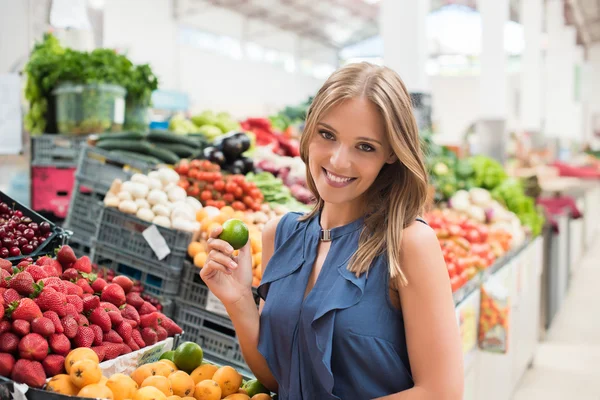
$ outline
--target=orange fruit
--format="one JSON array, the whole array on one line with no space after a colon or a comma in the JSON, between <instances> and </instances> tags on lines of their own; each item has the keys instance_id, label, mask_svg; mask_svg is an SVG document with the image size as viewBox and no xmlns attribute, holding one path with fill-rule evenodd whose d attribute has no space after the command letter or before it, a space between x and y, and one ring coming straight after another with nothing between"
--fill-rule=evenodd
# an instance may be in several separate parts
<instances>
[{"instance_id":1,"label":"orange fruit","mask_svg":"<svg viewBox=\"0 0 600 400\"><path fill-rule=\"evenodd\" d=\"M194 398L197 400L220 400L222 397L222 392L221 388L218 383L212 380L204 380L195 385Z\"/></svg>"},{"instance_id":2,"label":"orange fruit","mask_svg":"<svg viewBox=\"0 0 600 400\"><path fill-rule=\"evenodd\" d=\"M225 397L224 399L229 400L250 400L250 398L248 395L240 393L235 393Z\"/></svg>"},{"instance_id":3,"label":"orange fruit","mask_svg":"<svg viewBox=\"0 0 600 400\"><path fill-rule=\"evenodd\" d=\"M178 370L177 366L175 364L172 360L168 359L163 359L158 361L158 362L162 362L166 364L172 368L174 372L177 372Z\"/></svg>"},{"instance_id":4,"label":"orange fruit","mask_svg":"<svg viewBox=\"0 0 600 400\"><path fill-rule=\"evenodd\" d=\"M154 375L156 376L151 376L145 379L140 388L149 387L153 387L159 390L166 396L170 396L174 394L169 380L165 377L161 375Z\"/></svg>"},{"instance_id":5,"label":"orange fruit","mask_svg":"<svg viewBox=\"0 0 600 400\"><path fill-rule=\"evenodd\" d=\"M215 372L220 368L215 365L209 364L203 364L196 368L190 375L196 385L197 384L204 380L211 380Z\"/></svg>"},{"instance_id":6,"label":"orange fruit","mask_svg":"<svg viewBox=\"0 0 600 400\"><path fill-rule=\"evenodd\" d=\"M251 396L251 400L272 400L271 396L267 394L263 393L258 393L260 394L257 394L252 397Z\"/></svg>"},{"instance_id":7,"label":"orange fruit","mask_svg":"<svg viewBox=\"0 0 600 400\"><path fill-rule=\"evenodd\" d=\"M202 251L204 251L204 246L199 242L191 242L188 246L188 255L193 258L195 257L195 255Z\"/></svg>"},{"instance_id":8,"label":"orange fruit","mask_svg":"<svg viewBox=\"0 0 600 400\"><path fill-rule=\"evenodd\" d=\"M81 388L77 395L78 397L108 399L113 400L114 398L112 391L104 385L97 383L87 385Z\"/></svg>"},{"instance_id":9,"label":"orange fruit","mask_svg":"<svg viewBox=\"0 0 600 400\"><path fill-rule=\"evenodd\" d=\"M160 375L166 377L167 377L174 372L176 371L173 367L166 363L160 362L156 362L152 364L155 371L155 375Z\"/></svg>"},{"instance_id":10,"label":"orange fruit","mask_svg":"<svg viewBox=\"0 0 600 400\"><path fill-rule=\"evenodd\" d=\"M71 367L70 376L72 381L77 387L81 388L85 386L98 383L102 377L102 372L100 368L98 363L88 359L84 359L75 363Z\"/></svg>"},{"instance_id":11,"label":"orange fruit","mask_svg":"<svg viewBox=\"0 0 600 400\"><path fill-rule=\"evenodd\" d=\"M107 383L108 380L109 379L104 376L103 375L98 383L104 385Z\"/></svg>"},{"instance_id":12,"label":"orange fruit","mask_svg":"<svg viewBox=\"0 0 600 400\"><path fill-rule=\"evenodd\" d=\"M79 392L79 388L73 384L69 375L65 374L56 375L49 380L46 386L46 390L48 391L65 395L74 396Z\"/></svg>"},{"instance_id":13,"label":"orange fruit","mask_svg":"<svg viewBox=\"0 0 600 400\"><path fill-rule=\"evenodd\" d=\"M206 218L207 220L208 215L205 209L199 209L196 213L196 221L199 222L203 222Z\"/></svg>"},{"instance_id":14,"label":"orange fruit","mask_svg":"<svg viewBox=\"0 0 600 400\"><path fill-rule=\"evenodd\" d=\"M230 206L226 206L220 209L221 214L228 215L226 216L232 217L234 216L235 210Z\"/></svg>"},{"instance_id":15,"label":"orange fruit","mask_svg":"<svg viewBox=\"0 0 600 400\"><path fill-rule=\"evenodd\" d=\"M203 268L207 260L208 256L206 252L202 251L201 251L194 256L193 261L194 265L199 268Z\"/></svg>"},{"instance_id":16,"label":"orange fruit","mask_svg":"<svg viewBox=\"0 0 600 400\"><path fill-rule=\"evenodd\" d=\"M111 376L107 381L105 385L113 392L114 400L118 400L131 399L134 395L139 387L137 383L130 377L124 374L118 373Z\"/></svg>"},{"instance_id":17,"label":"orange fruit","mask_svg":"<svg viewBox=\"0 0 600 400\"><path fill-rule=\"evenodd\" d=\"M94 351L89 348L81 347L83 348L77 348L68 353L67 357L65 359L65 370L68 375L71 367L75 362L87 359L91 360L98 364L99 364L99 359L97 355Z\"/></svg>"},{"instance_id":18,"label":"orange fruit","mask_svg":"<svg viewBox=\"0 0 600 400\"><path fill-rule=\"evenodd\" d=\"M181 396L173 395L166 398L168 399L165 400L182 400Z\"/></svg>"},{"instance_id":19,"label":"orange fruit","mask_svg":"<svg viewBox=\"0 0 600 400\"><path fill-rule=\"evenodd\" d=\"M183 397L190 396L194 394L195 387L195 383L193 379L186 372L182 371L176 371L169 375L168 380L170 381L173 392L173 394Z\"/></svg>"},{"instance_id":20,"label":"orange fruit","mask_svg":"<svg viewBox=\"0 0 600 400\"><path fill-rule=\"evenodd\" d=\"M139 389L135 394L132 400L166 400L167 396L158 389L154 387L149 386L145 387Z\"/></svg>"},{"instance_id":21,"label":"orange fruit","mask_svg":"<svg viewBox=\"0 0 600 400\"><path fill-rule=\"evenodd\" d=\"M147 377L153 376L157 373L156 372L153 368L152 364L144 364L136 369L131 375L131 378L137 383L138 387L140 386Z\"/></svg>"},{"instance_id":22,"label":"orange fruit","mask_svg":"<svg viewBox=\"0 0 600 400\"><path fill-rule=\"evenodd\" d=\"M242 377L233 367L229 366L223 366L216 371L213 376L212 380L218 383L222 391L222 395L227 396L236 393L240 387L242 383Z\"/></svg>"}]
</instances>

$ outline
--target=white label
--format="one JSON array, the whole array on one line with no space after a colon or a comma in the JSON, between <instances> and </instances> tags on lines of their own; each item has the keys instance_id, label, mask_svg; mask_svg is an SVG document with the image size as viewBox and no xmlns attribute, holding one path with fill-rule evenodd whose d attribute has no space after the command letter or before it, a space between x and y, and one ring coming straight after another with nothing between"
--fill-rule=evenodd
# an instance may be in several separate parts
<instances>
[{"instance_id":1,"label":"white label","mask_svg":"<svg viewBox=\"0 0 600 400\"><path fill-rule=\"evenodd\" d=\"M165 257L171 253L170 249L162 235L160 233L156 225L152 224L152 225L143 231L142 234L152 249L159 260L163 260Z\"/></svg>"},{"instance_id":2,"label":"white label","mask_svg":"<svg viewBox=\"0 0 600 400\"><path fill-rule=\"evenodd\" d=\"M117 97L119 98L115 98L114 109L114 122L117 124L122 124L124 123L125 113L125 102L123 98Z\"/></svg>"},{"instance_id":3,"label":"white label","mask_svg":"<svg viewBox=\"0 0 600 400\"><path fill-rule=\"evenodd\" d=\"M228 314L222 302L213 294L209 291L207 296L207 300L206 309L207 311L227 317L228 317Z\"/></svg>"}]
</instances>

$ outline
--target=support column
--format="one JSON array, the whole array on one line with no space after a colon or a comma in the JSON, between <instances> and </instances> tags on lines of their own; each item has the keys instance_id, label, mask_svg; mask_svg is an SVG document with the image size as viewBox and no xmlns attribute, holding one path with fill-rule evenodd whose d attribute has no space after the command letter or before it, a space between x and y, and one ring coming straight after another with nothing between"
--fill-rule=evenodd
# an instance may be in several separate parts
<instances>
[{"instance_id":1,"label":"support column","mask_svg":"<svg viewBox=\"0 0 600 400\"><path fill-rule=\"evenodd\" d=\"M543 76L541 73L543 64L542 57L542 36L544 4L543 0L529 0L525 1L521 1L520 18L522 23L524 32L525 48L521 57L521 87L520 108L519 112L520 118L520 126L523 131L537 134L541 132L542 126L542 88Z\"/></svg>"},{"instance_id":2,"label":"support column","mask_svg":"<svg viewBox=\"0 0 600 400\"><path fill-rule=\"evenodd\" d=\"M505 159L505 130L507 111L507 85L506 57L504 41L504 30L509 18L509 0L478 0L478 9L481 15L482 35L480 86L480 101L479 120L477 124L477 137L473 152L485 154L501 161Z\"/></svg>"}]
</instances>

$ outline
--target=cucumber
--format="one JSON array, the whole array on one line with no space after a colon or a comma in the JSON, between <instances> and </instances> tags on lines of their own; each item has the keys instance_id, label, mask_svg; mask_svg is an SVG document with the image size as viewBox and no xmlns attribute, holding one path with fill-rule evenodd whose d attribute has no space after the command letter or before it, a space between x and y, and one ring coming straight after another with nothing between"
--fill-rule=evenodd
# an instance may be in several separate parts
<instances>
[{"instance_id":1,"label":"cucumber","mask_svg":"<svg viewBox=\"0 0 600 400\"><path fill-rule=\"evenodd\" d=\"M97 140L100 141L115 139L126 140L143 140L146 134L139 132L131 132L108 133L104 133L97 135Z\"/></svg>"},{"instance_id":2,"label":"cucumber","mask_svg":"<svg viewBox=\"0 0 600 400\"><path fill-rule=\"evenodd\" d=\"M151 146L148 142L136 140L114 139L106 139L108 140L103 140L96 143L96 147L102 149L111 151L112 150L122 150L129 151L137 153L145 154L149 154Z\"/></svg>"},{"instance_id":3,"label":"cucumber","mask_svg":"<svg viewBox=\"0 0 600 400\"><path fill-rule=\"evenodd\" d=\"M159 144L160 148L166 149L172 151L178 156L184 158L188 158L198 153L198 149L192 148L186 145L174 143L165 143L163 144Z\"/></svg>"},{"instance_id":4,"label":"cucumber","mask_svg":"<svg viewBox=\"0 0 600 400\"><path fill-rule=\"evenodd\" d=\"M149 149L146 154L157 158L168 164L174 165L181 160L178 155L173 152L164 148L159 147L151 144L149 144Z\"/></svg>"},{"instance_id":5,"label":"cucumber","mask_svg":"<svg viewBox=\"0 0 600 400\"><path fill-rule=\"evenodd\" d=\"M140 161L148 163L155 165L163 163L160 159L147 155L124 150L114 150L110 153L115 153L125 157L130 158L134 160Z\"/></svg>"},{"instance_id":6,"label":"cucumber","mask_svg":"<svg viewBox=\"0 0 600 400\"><path fill-rule=\"evenodd\" d=\"M186 145L190 147L197 148L201 147L199 141L180 135L174 134L167 131L151 130L147 137L150 141L156 144L161 143L172 143Z\"/></svg>"}]
</instances>

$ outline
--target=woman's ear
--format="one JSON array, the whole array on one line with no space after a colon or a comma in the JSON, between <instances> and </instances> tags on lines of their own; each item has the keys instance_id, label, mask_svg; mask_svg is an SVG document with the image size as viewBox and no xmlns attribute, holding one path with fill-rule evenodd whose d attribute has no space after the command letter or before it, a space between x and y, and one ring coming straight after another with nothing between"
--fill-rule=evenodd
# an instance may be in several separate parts
<instances>
[{"instance_id":1,"label":"woman's ear","mask_svg":"<svg viewBox=\"0 0 600 400\"><path fill-rule=\"evenodd\" d=\"M392 152L386 161L387 164L391 164L395 163L398 159L396 155Z\"/></svg>"}]
</instances>

